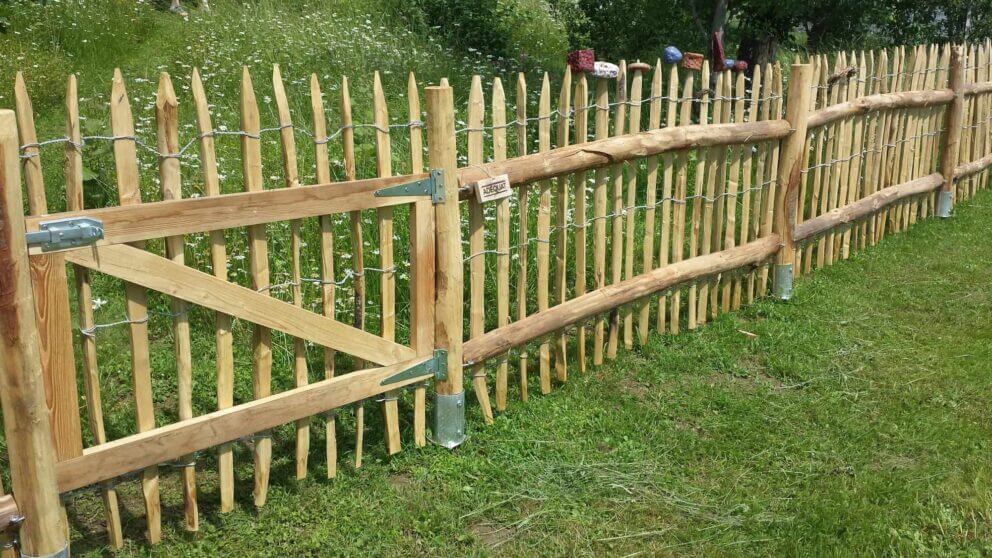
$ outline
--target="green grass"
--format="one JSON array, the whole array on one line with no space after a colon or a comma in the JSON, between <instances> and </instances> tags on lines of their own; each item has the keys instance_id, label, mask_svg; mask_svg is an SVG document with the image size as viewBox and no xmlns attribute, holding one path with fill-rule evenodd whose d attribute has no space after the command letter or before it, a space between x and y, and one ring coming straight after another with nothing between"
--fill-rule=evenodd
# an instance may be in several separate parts
<instances>
[{"instance_id":1,"label":"green grass","mask_svg":"<svg viewBox=\"0 0 992 558\"><path fill-rule=\"evenodd\" d=\"M492 427L482 428L474 405L470 410L471 437L454 452L432 447L387 459L376 452L360 471L345 465L335 481L324 480L319 466L305 482L292 480L291 439L284 434L277 443L275 471L268 504L258 511L250 503L250 468L239 470L239 508L229 515L219 515L209 469L201 471L202 532L195 537L181 531L181 508L175 473L166 478L165 544L152 549L141 544L142 508L135 482L122 488L128 544L124 555L306 554L379 555L858 555L985 555L992 551L988 407L988 364L992 359L992 195L987 191L960 206L951 221L928 220L874 248L798 282L790 304L765 300L734 315L725 315L697 332L674 337L653 335L649 344L583 376L574 372L569 383L524 405L515 400ZM75 520L91 530L74 540L75 555L98 555L102 542L96 498L84 498L72 508Z\"/></svg>"}]
</instances>

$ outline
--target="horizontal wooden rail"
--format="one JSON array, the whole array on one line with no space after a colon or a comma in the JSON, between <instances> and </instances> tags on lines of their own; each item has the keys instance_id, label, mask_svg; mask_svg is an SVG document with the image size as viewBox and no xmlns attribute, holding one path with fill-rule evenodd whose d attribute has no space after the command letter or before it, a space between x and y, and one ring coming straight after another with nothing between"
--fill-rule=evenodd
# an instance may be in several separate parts
<instances>
[{"instance_id":1,"label":"horizontal wooden rail","mask_svg":"<svg viewBox=\"0 0 992 558\"><path fill-rule=\"evenodd\" d=\"M963 91L965 96L972 96L992 92L992 82L983 82L979 83L974 83L966 84Z\"/></svg>"},{"instance_id":2,"label":"horizontal wooden rail","mask_svg":"<svg viewBox=\"0 0 992 558\"><path fill-rule=\"evenodd\" d=\"M980 159L957 166L954 171L954 178L958 179L970 176L984 170L992 165L992 152Z\"/></svg>"},{"instance_id":3,"label":"horizontal wooden rail","mask_svg":"<svg viewBox=\"0 0 992 558\"><path fill-rule=\"evenodd\" d=\"M631 159L647 157L663 153L694 148L777 140L789 134L789 124L783 119L757 122L732 124L694 125L666 128L594 141L487 164L461 168L458 172L459 183L463 186L468 186L488 177L507 174L512 185L520 185L586 170L601 168ZM472 194L463 190L461 194L463 200Z\"/></svg>"},{"instance_id":4,"label":"horizontal wooden rail","mask_svg":"<svg viewBox=\"0 0 992 558\"><path fill-rule=\"evenodd\" d=\"M948 88L938 90L926 90L879 94L862 97L854 100L836 104L814 112L808 117L808 127L812 128L829 124L841 119L880 110L902 108L916 108L940 105L949 103L954 97L954 92Z\"/></svg>"},{"instance_id":5,"label":"horizontal wooden rail","mask_svg":"<svg viewBox=\"0 0 992 558\"><path fill-rule=\"evenodd\" d=\"M865 197L851 204L835 209L817 217L810 219L799 224L794 229L793 238L796 243L818 236L839 226L865 218L891 205L907 198L930 192L939 188L943 185L943 176L939 173L934 173L908 182L888 187Z\"/></svg>"},{"instance_id":6,"label":"horizontal wooden rail","mask_svg":"<svg viewBox=\"0 0 992 558\"><path fill-rule=\"evenodd\" d=\"M669 288L713 275L745 267L757 265L771 257L779 250L780 238L774 234L738 247L707 255L693 258L659 268L633 278L588 293L465 342L463 348L464 364L476 364L504 353L509 350L597 315L620 307Z\"/></svg>"},{"instance_id":7,"label":"horizontal wooden rail","mask_svg":"<svg viewBox=\"0 0 992 558\"><path fill-rule=\"evenodd\" d=\"M168 295L201 306L303 339L382 365L391 365L414 357L416 353L410 348L244 287L237 285L140 249L125 245L84 248L65 253L68 261Z\"/></svg>"},{"instance_id":8,"label":"horizontal wooden rail","mask_svg":"<svg viewBox=\"0 0 992 558\"><path fill-rule=\"evenodd\" d=\"M377 190L426 178L428 174L413 175L324 184L297 188L290 188L138 204L48 215L26 217L27 231L37 231L41 222L72 217L83 216L98 219L104 224L104 238L96 245L110 245L296 219L412 203L424 198L411 196L397 197L378 197L374 195ZM30 249L32 256L41 253L39 246Z\"/></svg>"},{"instance_id":9,"label":"horizontal wooden rail","mask_svg":"<svg viewBox=\"0 0 992 558\"><path fill-rule=\"evenodd\" d=\"M381 393L421 381L433 376L433 372L412 376L386 386L380 385L384 379L429 360L434 356L416 358L390 366L358 371L293 389L268 397L85 449L83 455L57 464L58 488L62 493L84 487L168 461L304 418L372 397Z\"/></svg>"}]
</instances>

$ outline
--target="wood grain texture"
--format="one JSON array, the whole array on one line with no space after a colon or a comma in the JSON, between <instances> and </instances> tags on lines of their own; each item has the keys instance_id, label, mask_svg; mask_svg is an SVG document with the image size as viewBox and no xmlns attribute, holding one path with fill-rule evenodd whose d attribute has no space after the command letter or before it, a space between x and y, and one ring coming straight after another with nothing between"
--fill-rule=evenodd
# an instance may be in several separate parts
<instances>
[{"instance_id":1,"label":"wood grain texture","mask_svg":"<svg viewBox=\"0 0 992 558\"><path fill-rule=\"evenodd\" d=\"M289 335L303 338L320 345L347 352L365 360L384 365L389 365L412 358L414 350L258 292L217 278L189 267L178 265L162 257L127 246L111 246L69 253L69 261L125 280L183 300L251 322L267 329L277 329Z\"/></svg>"},{"instance_id":2,"label":"wood grain texture","mask_svg":"<svg viewBox=\"0 0 992 558\"><path fill-rule=\"evenodd\" d=\"M184 421L193 418L192 394L192 348L187 304L182 299L172 298L170 308L172 313L174 346L177 376L178 419ZM160 154L177 154L180 148L179 142L178 103L169 73L163 72L160 77L155 109L156 115L157 147ZM185 527L187 531L196 532L199 526L195 467L182 467L181 471L184 506ZM180 160L176 157L160 157L159 162L159 178L163 199L178 199L182 197ZM166 237L166 257L172 262L180 266L185 265L185 245L183 236ZM184 456L184 463L191 463L194 456Z\"/></svg>"},{"instance_id":3,"label":"wood grain texture","mask_svg":"<svg viewBox=\"0 0 992 558\"><path fill-rule=\"evenodd\" d=\"M206 197L221 196L212 123L205 90L198 70L194 69L191 83L197 130L200 135L200 168ZM214 318L216 353L217 401L219 410L233 406L234 390L234 365L232 319L230 315L217 312ZM226 513L234 510L235 499L233 453L231 445L224 444L217 448L218 464L220 511ZM226 281L228 260L224 230L210 231L210 254L212 273L215 278Z\"/></svg>"},{"instance_id":4,"label":"wood grain texture","mask_svg":"<svg viewBox=\"0 0 992 558\"><path fill-rule=\"evenodd\" d=\"M60 504L55 468L56 457L45 399L38 333L35 323L35 311L24 232L18 136L15 113L9 110L0 110L0 404L2 408L12 490L17 496L18 509L27 519L19 531L20 550L25 554L40 556L58 552L67 547L67 528Z\"/></svg>"},{"instance_id":5,"label":"wood grain texture","mask_svg":"<svg viewBox=\"0 0 992 558\"><path fill-rule=\"evenodd\" d=\"M66 195L67 207L71 212L84 209L83 172L77 79L73 74L69 76L66 93L66 137L73 141L66 144L65 161ZM95 445L104 444L107 440L104 423L101 386L98 367L96 337L82 334L80 340L88 423ZM95 323L92 302L92 287L88 270L80 266L73 266L77 292L77 309L80 329L91 329ZM109 546L115 550L123 547L123 539L120 513L116 488L106 488L100 492L106 515L106 523Z\"/></svg>"},{"instance_id":6,"label":"wood grain texture","mask_svg":"<svg viewBox=\"0 0 992 558\"><path fill-rule=\"evenodd\" d=\"M29 217L26 222L28 230L37 230L41 222L48 220L84 216L95 218L104 223L104 238L94 244L98 246L137 242L164 236L173 236L248 226L253 226L296 218L304 218L344 212L356 212L363 208L373 208L414 203L421 198L416 196L383 197L375 196L377 190L426 178L427 173L408 176L369 179L351 182L337 182L291 189L261 190L229 194L217 197L210 196L80 211L72 211L45 216ZM31 256L41 254L40 247L30 249Z\"/></svg>"},{"instance_id":7,"label":"wood grain texture","mask_svg":"<svg viewBox=\"0 0 992 558\"><path fill-rule=\"evenodd\" d=\"M555 256L555 270L553 288L553 300L556 305L567 301L568 281L567 272L569 201L570 178L568 174L557 178L557 189L555 201L555 232L554 236ZM570 68L566 67L561 86L558 103L558 117L556 135L556 145L561 148L570 144L570 120L566 115L572 114L572 77ZM555 336L554 359L555 377L558 382L565 383L568 377L567 336L565 332L560 332Z\"/></svg>"},{"instance_id":8,"label":"wood grain texture","mask_svg":"<svg viewBox=\"0 0 992 558\"><path fill-rule=\"evenodd\" d=\"M59 491L73 490L121 475L138 466L143 467L153 463L161 463L198 450L211 447L332 409L381 394L387 389L381 385L383 380L427 360L427 356L417 358L390 366L363 370L288 390L227 409L199 416L192 420L172 424L144 433L126 437L85 451L83 456L60 463L57 469ZM427 379L431 373L406 379L390 385L398 388Z\"/></svg>"},{"instance_id":9,"label":"wood grain texture","mask_svg":"<svg viewBox=\"0 0 992 558\"><path fill-rule=\"evenodd\" d=\"M144 287L133 283L125 283L126 310L130 333L132 375L134 387L135 409L138 432L144 432L155 428L155 417L151 387L151 370L149 352L147 293ZM113 135L120 138L113 142L113 148L119 200L121 205L136 205L141 203L136 147L135 142L125 138L134 136L133 118L122 76L119 70L115 70L112 86L110 106L111 128ZM151 466L142 473L142 489L145 501L147 528L146 536L153 545L161 539L161 517L159 491L159 478L157 466ZM143 250L143 243L134 243L134 251Z\"/></svg>"},{"instance_id":10,"label":"wood grain texture","mask_svg":"<svg viewBox=\"0 0 992 558\"><path fill-rule=\"evenodd\" d=\"M486 272L485 218L483 205L475 198L468 200L469 220L469 239L468 250L470 279L469 288L469 338L483 335L485 328L485 294ZM468 102L467 125L467 164L471 166L484 164L484 146L485 100L480 76L476 75L472 78ZM493 421L492 411L489 397L485 367L480 366L471 369L473 388L485 423L490 425Z\"/></svg>"},{"instance_id":11,"label":"wood grain texture","mask_svg":"<svg viewBox=\"0 0 992 558\"><path fill-rule=\"evenodd\" d=\"M376 210L379 239L379 267L383 270L380 274L381 331L381 336L388 341L394 341L396 334L396 277L394 253L394 213L392 207L381 207ZM387 105L379 72L375 72L373 80L373 112L376 129L376 170L379 177L392 176L392 148ZM388 392L383 401L383 409L387 450L390 456L400 451L401 447L397 392Z\"/></svg>"},{"instance_id":12,"label":"wood grain texture","mask_svg":"<svg viewBox=\"0 0 992 558\"><path fill-rule=\"evenodd\" d=\"M31 275L33 287L46 396L57 459L64 459L81 454L82 444L70 306L64 257L56 254L31 259ZM22 144L29 146L23 150L22 171L28 199L29 214L33 216L43 216L48 213L45 185L41 169L41 160L39 148L31 146L37 142L32 105L22 74L18 72L15 78L15 101L18 129Z\"/></svg>"},{"instance_id":13,"label":"wood grain texture","mask_svg":"<svg viewBox=\"0 0 992 558\"><path fill-rule=\"evenodd\" d=\"M779 240L776 234L733 249L689 259L656 269L628 280L593 291L550 309L489 332L483 336L466 342L464 356L466 364L480 363L504 352L594 315L605 312L674 286L723 272L759 264L772 256L778 250Z\"/></svg>"},{"instance_id":14,"label":"wood grain texture","mask_svg":"<svg viewBox=\"0 0 992 558\"><path fill-rule=\"evenodd\" d=\"M536 246L537 312L541 313L549 309L550 263L551 185L549 178L538 183L538 204L536 230ZM551 149L551 96L549 76L545 71L539 99L538 144L538 155L545 154ZM547 340L541 340L539 348L539 371L541 393L546 394L551 392L550 345Z\"/></svg>"},{"instance_id":15,"label":"wood grain texture","mask_svg":"<svg viewBox=\"0 0 992 558\"><path fill-rule=\"evenodd\" d=\"M240 103L241 130L248 133L241 137L242 165L242 175L246 192L257 192L263 189L260 131L260 118L251 77L247 65L242 72ZM252 332L252 390L254 399L267 398L271 393L272 351L271 346L271 330L255 321ZM270 278L266 229L264 225L248 226L249 266L252 288L260 295L257 299L270 298ZM262 507L266 501L270 474L272 441L271 434L266 432L256 439L253 447L254 467L253 495L256 507Z\"/></svg>"}]
</instances>

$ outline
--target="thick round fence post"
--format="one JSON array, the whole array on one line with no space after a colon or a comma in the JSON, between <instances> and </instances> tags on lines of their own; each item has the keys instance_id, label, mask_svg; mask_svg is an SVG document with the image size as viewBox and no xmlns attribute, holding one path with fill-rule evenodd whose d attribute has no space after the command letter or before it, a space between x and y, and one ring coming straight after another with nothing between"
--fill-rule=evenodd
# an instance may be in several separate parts
<instances>
[{"instance_id":1,"label":"thick round fence post","mask_svg":"<svg viewBox=\"0 0 992 558\"><path fill-rule=\"evenodd\" d=\"M954 97L949 107L945 124L945 130L944 143L941 155L941 173L944 182L939 194L937 209L937 217L946 218L951 217L951 212L954 202L954 174L959 160L959 146L963 124L964 108L964 82L965 74L963 53L960 46L955 46L951 48L950 62L949 87L954 93Z\"/></svg>"},{"instance_id":2,"label":"thick round fence post","mask_svg":"<svg viewBox=\"0 0 992 558\"><path fill-rule=\"evenodd\" d=\"M790 125L791 133L783 139L777 175L777 185L774 230L780 237L781 247L776 258L774 277L774 295L783 300L791 299L794 273L793 265L795 253L793 235L796 219L796 211L800 186L804 176L802 166L811 96L812 65L807 64L792 64L785 117Z\"/></svg>"},{"instance_id":3,"label":"thick round fence post","mask_svg":"<svg viewBox=\"0 0 992 558\"><path fill-rule=\"evenodd\" d=\"M436 393L433 432L435 442L450 449L462 443L465 438L465 398L462 369L463 351L463 274L462 253L453 97L452 89L444 83L440 86L426 88L426 99L429 164L431 168L443 171L444 201L435 205L436 263L436 275L435 342L438 349L447 351L446 378L436 383Z\"/></svg>"},{"instance_id":4,"label":"thick round fence post","mask_svg":"<svg viewBox=\"0 0 992 558\"><path fill-rule=\"evenodd\" d=\"M15 113L9 110L0 110L0 398L9 459L12 488L20 513L26 518L19 532L20 549L26 555L40 557L69 556L66 527L60 505L55 466L55 452L44 390L38 332L35 320L35 306L29 271L19 167L19 149Z\"/></svg>"}]
</instances>

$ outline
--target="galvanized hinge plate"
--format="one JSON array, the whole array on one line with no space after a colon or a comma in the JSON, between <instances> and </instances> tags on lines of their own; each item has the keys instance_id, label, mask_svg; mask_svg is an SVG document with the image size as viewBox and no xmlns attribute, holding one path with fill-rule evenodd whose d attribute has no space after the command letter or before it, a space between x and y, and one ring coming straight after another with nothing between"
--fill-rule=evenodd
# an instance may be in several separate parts
<instances>
[{"instance_id":1,"label":"galvanized hinge plate","mask_svg":"<svg viewBox=\"0 0 992 558\"><path fill-rule=\"evenodd\" d=\"M85 217L78 217L42 222L39 226L39 230L25 233L25 237L29 247L40 246L43 252L67 249L94 244L105 236L101 220Z\"/></svg>"},{"instance_id":2,"label":"galvanized hinge plate","mask_svg":"<svg viewBox=\"0 0 992 558\"><path fill-rule=\"evenodd\" d=\"M430 359L403 371L388 377L381 381L380 385L385 386L403 382L415 378L433 375L434 379L439 381L443 381L447 379L447 351L438 349L434 351L434 356Z\"/></svg>"},{"instance_id":3,"label":"galvanized hinge plate","mask_svg":"<svg viewBox=\"0 0 992 558\"><path fill-rule=\"evenodd\" d=\"M374 196L379 197L430 196L433 204L443 203L445 200L443 170L431 170L428 178L423 179L400 185L386 188L375 191Z\"/></svg>"}]
</instances>

